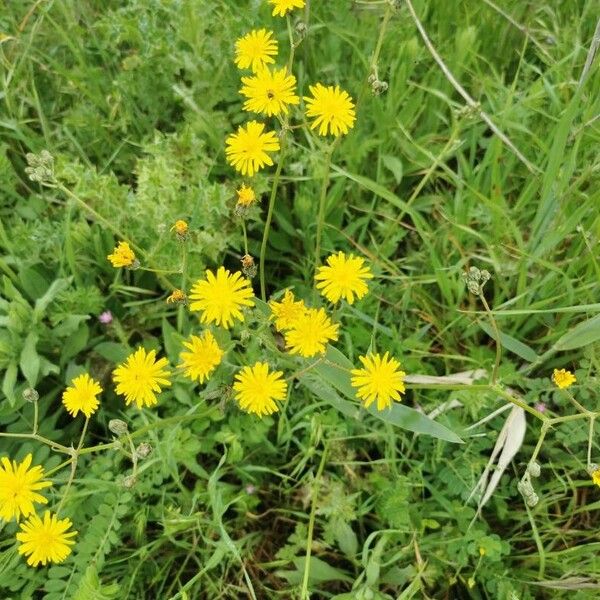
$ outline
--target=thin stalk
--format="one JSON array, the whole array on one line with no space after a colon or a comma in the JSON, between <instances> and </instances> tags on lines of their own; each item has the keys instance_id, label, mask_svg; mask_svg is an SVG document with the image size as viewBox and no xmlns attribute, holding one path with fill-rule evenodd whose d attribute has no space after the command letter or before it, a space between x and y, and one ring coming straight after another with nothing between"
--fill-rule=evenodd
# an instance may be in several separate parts
<instances>
[{"instance_id":1,"label":"thin stalk","mask_svg":"<svg viewBox=\"0 0 600 600\"><path fill-rule=\"evenodd\" d=\"M273 181L269 201L267 217L261 245L259 262L260 280L261 296L262 300L266 302L265 269L265 259L266 251L276 196L285 156L286 132L285 127L282 131L281 144L279 160Z\"/></svg>"},{"instance_id":2,"label":"thin stalk","mask_svg":"<svg viewBox=\"0 0 600 600\"><path fill-rule=\"evenodd\" d=\"M38 402L37 399L34 403L34 420L33 424L32 435L37 435L38 426L39 410Z\"/></svg>"},{"instance_id":3,"label":"thin stalk","mask_svg":"<svg viewBox=\"0 0 600 600\"><path fill-rule=\"evenodd\" d=\"M180 289L185 293L186 289L187 278L188 262L188 247L187 240L184 240L183 243L182 259L181 276L181 285ZM184 306L180 305L178 308L177 317L177 329L180 334L183 330L184 312Z\"/></svg>"},{"instance_id":4,"label":"thin stalk","mask_svg":"<svg viewBox=\"0 0 600 600\"><path fill-rule=\"evenodd\" d=\"M496 385L498 372L501 359L502 352L500 336L500 333L495 319L482 291L480 297L482 302L493 329L494 329L496 349L496 355L491 381L492 385Z\"/></svg>"},{"instance_id":5,"label":"thin stalk","mask_svg":"<svg viewBox=\"0 0 600 600\"><path fill-rule=\"evenodd\" d=\"M590 417L589 432L588 439L587 462L587 466L591 465L591 461L592 443L594 431L595 415Z\"/></svg>"},{"instance_id":6,"label":"thin stalk","mask_svg":"<svg viewBox=\"0 0 600 600\"><path fill-rule=\"evenodd\" d=\"M78 464L79 454L82 448L89 422L89 417L87 417L84 424L77 447L71 450L72 455L70 475L56 512L58 515L66 499L74 478Z\"/></svg>"},{"instance_id":7,"label":"thin stalk","mask_svg":"<svg viewBox=\"0 0 600 600\"><path fill-rule=\"evenodd\" d=\"M331 173L331 161L335 143L335 142L329 146L326 152L325 163L325 174L322 182L319 205L315 246L315 259L314 263L315 269L319 266L320 261L321 243L322 232L324 221L326 197Z\"/></svg>"}]
</instances>

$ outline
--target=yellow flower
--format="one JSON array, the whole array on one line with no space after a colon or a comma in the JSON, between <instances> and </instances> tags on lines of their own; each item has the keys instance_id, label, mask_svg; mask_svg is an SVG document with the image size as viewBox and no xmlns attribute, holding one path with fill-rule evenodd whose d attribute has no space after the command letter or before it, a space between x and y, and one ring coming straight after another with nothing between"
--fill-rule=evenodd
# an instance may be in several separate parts
<instances>
[{"instance_id":1,"label":"yellow flower","mask_svg":"<svg viewBox=\"0 0 600 600\"><path fill-rule=\"evenodd\" d=\"M289 330L284 333L285 337L286 345L290 354L299 354L303 357L311 357L317 354L321 354L325 352L328 340L338 340L338 324L333 324L323 308L318 309L307 309L305 313L297 318Z\"/></svg>"},{"instance_id":2,"label":"yellow flower","mask_svg":"<svg viewBox=\"0 0 600 600\"><path fill-rule=\"evenodd\" d=\"M572 384L576 382L576 378L574 374L567 370L563 369L553 369L552 380L556 386L560 389L564 389L569 388Z\"/></svg>"},{"instance_id":3,"label":"yellow flower","mask_svg":"<svg viewBox=\"0 0 600 600\"><path fill-rule=\"evenodd\" d=\"M230 134L226 140L227 147L225 152L227 160L236 170L251 177L266 165L271 167L274 163L268 153L278 151L280 147L279 139L273 131L264 133L265 124L254 121L249 121L246 126L240 126L236 134Z\"/></svg>"},{"instance_id":4,"label":"yellow flower","mask_svg":"<svg viewBox=\"0 0 600 600\"><path fill-rule=\"evenodd\" d=\"M296 8L303 8L305 5L305 0L269 0L269 3L273 5L272 16L279 16L284 17L288 11L290 11Z\"/></svg>"},{"instance_id":5,"label":"yellow flower","mask_svg":"<svg viewBox=\"0 0 600 600\"><path fill-rule=\"evenodd\" d=\"M593 471L591 475L593 483L600 487L600 468L598 468Z\"/></svg>"},{"instance_id":6,"label":"yellow flower","mask_svg":"<svg viewBox=\"0 0 600 600\"><path fill-rule=\"evenodd\" d=\"M20 464L15 461L11 461L6 457L1 457L0 476L0 518L7 522L13 518L18 521L21 515L25 517L35 512L34 503L46 504L48 500L36 491L51 486L51 482L42 480L45 476L43 468L39 465L29 469L32 461L32 455L30 452Z\"/></svg>"},{"instance_id":7,"label":"yellow flower","mask_svg":"<svg viewBox=\"0 0 600 600\"><path fill-rule=\"evenodd\" d=\"M220 363L224 354L211 332L206 330L201 337L193 335L191 335L188 341L184 341L183 344L190 352L180 352L180 358L182 361L178 368L186 369L184 375L193 381L196 380L202 384L212 373Z\"/></svg>"},{"instance_id":8,"label":"yellow flower","mask_svg":"<svg viewBox=\"0 0 600 600\"><path fill-rule=\"evenodd\" d=\"M365 280L374 277L368 267L364 266L364 259L353 255L347 256L341 251L336 254L330 255L327 259L327 266L320 266L314 280L319 281L316 287L328 301L335 303L343 298L351 305L354 301L354 297L360 299L369 291Z\"/></svg>"},{"instance_id":9,"label":"yellow flower","mask_svg":"<svg viewBox=\"0 0 600 600\"><path fill-rule=\"evenodd\" d=\"M43 521L37 514L32 514L27 521L20 525L22 531L16 534L16 538L21 544L18 548L19 554L27 556L27 564L34 567L41 563L44 567L47 563L61 563L71 552L70 546L76 543L71 538L77 535L77 531L66 532L73 526L69 518L58 519L57 515L45 510Z\"/></svg>"},{"instance_id":10,"label":"yellow flower","mask_svg":"<svg viewBox=\"0 0 600 600\"><path fill-rule=\"evenodd\" d=\"M288 105L297 105L300 101L299 97L295 95L296 79L293 75L287 73L286 67L278 70L262 69L255 75L251 77L242 77L243 88L239 92L248 99L243 106L243 110L264 114L270 116L288 113Z\"/></svg>"},{"instance_id":11,"label":"yellow flower","mask_svg":"<svg viewBox=\"0 0 600 600\"><path fill-rule=\"evenodd\" d=\"M303 300L295 301L295 296L291 290L286 290L282 301L278 302L274 300L269 300L269 306L272 313L271 318L275 320L275 327L277 331L283 331L289 329L294 325L298 318L306 313L307 309Z\"/></svg>"},{"instance_id":12,"label":"yellow flower","mask_svg":"<svg viewBox=\"0 0 600 600\"><path fill-rule=\"evenodd\" d=\"M256 194L252 188L242 184L240 189L236 191L238 197L237 204L242 206L247 207L253 204L256 200Z\"/></svg>"},{"instance_id":13,"label":"yellow flower","mask_svg":"<svg viewBox=\"0 0 600 600\"><path fill-rule=\"evenodd\" d=\"M111 263L113 267L118 268L128 267L134 264L136 257L133 251L127 242L120 242L113 251L113 253L108 255L107 258Z\"/></svg>"},{"instance_id":14,"label":"yellow flower","mask_svg":"<svg viewBox=\"0 0 600 600\"><path fill-rule=\"evenodd\" d=\"M126 406L134 402L140 408L157 404L156 394L162 391L161 386L168 387L171 383L168 378L172 374L164 368L169 364L166 358L162 358L156 361L156 350L151 350L148 354L143 347L138 347L126 360L113 371L113 380L117 384L116 393L125 396Z\"/></svg>"},{"instance_id":15,"label":"yellow flower","mask_svg":"<svg viewBox=\"0 0 600 600\"><path fill-rule=\"evenodd\" d=\"M262 416L271 414L279 410L276 400L280 401L285 399L287 391L287 382L281 378L283 373L279 371L269 373L269 368L267 363L256 362L252 367L245 366L235 377L236 381L233 386L237 402L242 410Z\"/></svg>"},{"instance_id":16,"label":"yellow flower","mask_svg":"<svg viewBox=\"0 0 600 600\"><path fill-rule=\"evenodd\" d=\"M188 234L189 226L187 222L183 220L177 220L173 226L171 227L171 231L175 231L178 237L183 238Z\"/></svg>"},{"instance_id":17,"label":"yellow flower","mask_svg":"<svg viewBox=\"0 0 600 600\"><path fill-rule=\"evenodd\" d=\"M336 137L342 134L347 134L354 124L356 118L352 98L337 86L324 86L319 83L314 86L308 86L313 97L305 97L307 108L307 117L316 119L311 123L311 129L318 128L319 135L324 136L330 133Z\"/></svg>"},{"instance_id":18,"label":"yellow flower","mask_svg":"<svg viewBox=\"0 0 600 600\"><path fill-rule=\"evenodd\" d=\"M363 401L365 407L369 407L377 399L377 409L382 410L391 406L392 400L401 401L401 394L405 392L404 379L406 373L400 370L400 364L395 358L388 358L387 351L382 358L380 354L372 354L358 357L365 368L351 370L352 377L351 382L352 387L358 388L357 397Z\"/></svg>"},{"instance_id":19,"label":"yellow flower","mask_svg":"<svg viewBox=\"0 0 600 600\"><path fill-rule=\"evenodd\" d=\"M175 289L166 300L167 304L178 303L185 303L187 297L184 291L179 289Z\"/></svg>"},{"instance_id":20,"label":"yellow flower","mask_svg":"<svg viewBox=\"0 0 600 600\"><path fill-rule=\"evenodd\" d=\"M274 56L276 56L278 51L278 45L277 41L273 39L274 33L263 28L259 30L254 30L235 41L235 63L239 69L245 69L250 68L253 72L257 72L268 64L274 63Z\"/></svg>"},{"instance_id":21,"label":"yellow flower","mask_svg":"<svg viewBox=\"0 0 600 600\"><path fill-rule=\"evenodd\" d=\"M232 274L223 267L219 267L216 276L211 270L206 270L206 279L196 281L191 290L190 297L193 301L190 305L190 310L202 312L201 319L202 323L213 323L221 325L227 329L233 325L235 319L243 321L244 317L240 309L245 306L252 307L254 306L251 282L238 271Z\"/></svg>"},{"instance_id":22,"label":"yellow flower","mask_svg":"<svg viewBox=\"0 0 600 600\"><path fill-rule=\"evenodd\" d=\"M80 410L88 419L97 409L100 401L95 397L103 391L99 383L93 379L87 374L82 374L73 379L70 386L62 393L62 402L68 412L75 418Z\"/></svg>"}]
</instances>

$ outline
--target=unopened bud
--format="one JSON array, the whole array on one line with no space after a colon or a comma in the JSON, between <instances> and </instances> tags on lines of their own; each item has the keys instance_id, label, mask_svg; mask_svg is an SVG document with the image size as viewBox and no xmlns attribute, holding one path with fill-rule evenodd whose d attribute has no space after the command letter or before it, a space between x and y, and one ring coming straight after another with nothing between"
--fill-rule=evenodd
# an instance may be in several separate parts
<instances>
[{"instance_id":1,"label":"unopened bud","mask_svg":"<svg viewBox=\"0 0 600 600\"><path fill-rule=\"evenodd\" d=\"M531 508L535 507L538 503L539 501L539 497L534 491L533 493L526 497L526 504Z\"/></svg>"},{"instance_id":2,"label":"unopened bud","mask_svg":"<svg viewBox=\"0 0 600 600\"><path fill-rule=\"evenodd\" d=\"M255 277L257 272L257 268L253 257L247 254L242 257L241 262L242 266L242 270L245 276L251 279L251 278Z\"/></svg>"},{"instance_id":3,"label":"unopened bud","mask_svg":"<svg viewBox=\"0 0 600 600\"><path fill-rule=\"evenodd\" d=\"M541 472L541 468L539 464L534 461L529 463L527 469L528 471L531 476L536 478L540 476Z\"/></svg>"},{"instance_id":4,"label":"unopened bud","mask_svg":"<svg viewBox=\"0 0 600 600\"><path fill-rule=\"evenodd\" d=\"M135 486L137 482L137 478L132 475L130 475L123 478L122 484L125 489L131 489Z\"/></svg>"},{"instance_id":5,"label":"unopened bud","mask_svg":"<svg viewBox=\"0 0 600 600\"><path fill-rule=\"evenodd\" d=\"M33 388L27 388L22 392L22 396L25 401L33 403L37 402L39 399L39 395L37 391Z\"/></svg>"},{"instance_id":6,"label":"unopened bud","mask_svg":"<svg viewBox=\"0 0 600 600\"><path fill-rule=\"evenodd\" d=\"M138 458L143 459L144 459L149 456L152 452L152 447L149 443L145 442L141 442L136 449L136 454Z\"/></svg>"},{"instance_id":7,"label":"unopened bud","mask_svg":"<svg viewBox=\"0 0 600 600\"><path fill-rule=\"evenodd\" d=\"M128 428L127 423L119 419L110 419L108 426L109 430L116 435L124 435L128 432Z\"/></svg>"}]
</instances>

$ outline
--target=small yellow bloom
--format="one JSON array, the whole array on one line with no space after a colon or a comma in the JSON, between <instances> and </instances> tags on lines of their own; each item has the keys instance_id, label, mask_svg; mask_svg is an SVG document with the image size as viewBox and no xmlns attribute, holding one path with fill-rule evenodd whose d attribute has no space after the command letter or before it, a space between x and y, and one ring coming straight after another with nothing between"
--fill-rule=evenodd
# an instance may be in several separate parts
<instances>
[{"instance_id":1,"label":"small yellow bloom","mask_svg":"<svg viewBox=\"0 0 600 600\"><path fill-rule=\"evenodd\" d=\"M479 549L479 553L482 557L486 555L486 549L484 547L480 546Z\"/></svg>"},{"instance_id":2,"label":"small yellow bloom","mask_svg":"<svg viewBox=\"0 0 600 600\"><path fill-rule=\"evenodd\" d=\"M567 370L563 369L554 369L552 376L552 380L556 386L560 389L565 389L569 388L572 384L576 382L576 378L574 374Z\"/></svg>"},{"instance_id":3,"label":"small yellow bloom","mask_svg":"<svg viewBox=\"0 0 600 600\"><path fill-rule=\"evenodd\" d=\"M318 128L319 135L325 136L329 133L335 136L344 135L353 127L356 118L354 105L351 97L337 86L324 86L319 83L314 86L308 86L313 97L305 97L307 108L307 117L316 119L311 123L311 129Z\"/></svg>"},{"instance_id":4,"label":"small yellow bloom","mask_svg":"<svg viewBox=\"0 0 600 600\"><path fill-rule=\"evenodd\" d=\"M243 321L244 316L241 310L244 306L250 307L254 306L252 286L250 280L244 277L240 271L233 273L221 266L215 275L212 271L206 270L206 279L197 281L192 287L190 295L190 311L201 311L201 322L221 325L227 329L233 325L235 319Z\"/></svg>"},{"instance_id":5,"label":"small yellow bloom","mask_svg":"<svg viewBox=\"0 0 600 600\"><path fill-rule=\"evenodd\" d=\"M320 266L314 279L319 282L316 287L320 290L323 296L332 303L336 303L343 298L351 305L355 298L360 299L369 291L365 280L373 278L370 268L364 266L364 259L353 255L346 256L342 251L337 254L330 255L327 259L327 266Z\"/></svg>"},{"instance_id":6,"label":"small yellow bloom","mask_svg":"<svg viewBox=\"0 0 600 600\"><path fill-rule=\"evenodd\" d=\"M252 188L242 184L240 189L236 191L238 197L237 204L241 206L246 207L251 206L256 200L256 194Z\"/></svg>"},{"instance_id":7,"label":"small yellow bloom","mask_svg":"<svg viewBox=\"0 0 600 600\"><path fill-rule=\"evenodd\" d=\"M593 471L591 475L593 483L600 487L600 468L598 468Z\"/></svg>"},{"instance_id":8,"label":"small yellow bloom","mask_svg":"<svg viewBox=\"0 0 600 600\"><path fill-rule=\"evenodd\" d=\"M161 386L168 387L171 383L168 378L172 374L164 368L168 365L167 358L156 359L156 350L147 351L142 347L138 347L136 351L129 356L124 363L118 366L113 372L113 380L117 384L116 393L125 396L126 405L134 403L140 408L157 404L156 394L162 391Z\"/></svg>"},{"instance_id":9,"label":"small yellow bloom","mask_svg":"<svg viewBox=\"0 0 600 600\"><path fill-rule=\"evenodd\" d=\"M175 289L171 294L166 300L167 304L180 303L185 303L187 299L186 293L179 289Z\"/></svg>"},{"instance_id":10,"label":"small yellow bloom","mask_svg":"<svg viewBox=\"0 0 600 600\"><path fill-rule=\"evenodd\" d=\"M325 352L328 341L338 339L338 334L339 324L333 324L323 308L318 309L307 309L305 313L299 316L288 330L284 334L287 348L290 354L299 354L303 357L308 358Z\"/></svg>"},{"instance_id":11,"label":"small yellow bloom","mask_svg":"<svg viewBox=\"0 0 600 600\"><path fill-rule=\"evenodd\" d=\"M382 356L378 354L372 354L358 357L364 368L351 370L351 385L357 389L357 397L362 400L367 409L376 399L378 410L383 410L392 406L392 400L401 401L401 394L405 392L404 378L406 373L400 370L400 364L395 358L388 358L388 351Z\"/></svg>"},{"instance_id":12,"label":"small yellow bloom","mask_svg":"<svg viewBox=\"0 0 600 600\"><path fill-rule=\"evenodd\" d=\"M37 514L32 514L27 521L20 525L21 531L15 536L21 544L18 548L19 554L27 556L27 564L36 568L40 563L44 566L48 563L59 563L65 560L71 552L70 546L76 543L71 538L77 535L77 531L66 532L73 526L69 518L58 519L57 515L45 510L43 521Z\"/></svg>"},{"instance_id":13,"label":"small yellow bloom","mask_svg":"<svg viewBox=\"0 0 600 600\"><path fill-rule=\"evenodd\" d=\"M288 105L297 105L300 101L299 97L295 95L296 79L293 75L288 74L286 67L278 70L263 69L251 77L242 77L243 88L239 92L248 99L243 106L244 110L269 116L285 114L289 112Z\"/></svg>"},{"instance_id":14,"label":"small yellow bloom","mask_svg":"<svg viewBox=\"0 0 600 600\"><path fill-rule=\"evenodd\" d=\"M272 300L269 301L269 306L271 310L271 318L275 320L275 329L280 332L289 329L293 326L300 316L304 315L307 310L304 301L300 300L296 301L292 290L286 290L283 299L279 302Z\"/></svg>"},{"instance_id":15,"label":"small yellow bloom","mask_svg":"<svg viewBox=\"0 0 600 600\"><path fill-rule=\"evenodd\" d=\"M178 368L185 369L184 375L193 381L197 380L201 384L207 379L221 362L224 352L219 346L213 335L210 331L206 330L201 337L192 334L188 340L183 342L184 347L190 352L180 352L181 363Z\"/></svg>"},{"instance_id":16,"label":"small yellow bloom","mask_svg":"<svg viewBox=\"0 0 600 600\"><path fill-rule=\"evenodd\" d=\"M279 16L284 17L288 11L291 11L296 8L303 8L305 5L305 0L268 0L273 6L272 16Z\"/></svg>"},{"instance_id":17,"label":"small yellow bloom","mask_svg":"<svg viewBox=\"0 0 600 600\"><path fill-rule=\"evenodd\" d=\"M279 371L270 373L267 363L256 362L252 367L245 366L235 377L236 381L233 386L236 399L242 410L260 416L267 415L277 412L279 408L275 401L280 401L285 399L287 391L287 383L282 377L283 373Z\"/></svg>"},{"instance_id":18,"label":"small yellow bloom","mask_svg":"<svg viewBox=\"0 0 600 600\"><path fill-rule=\"evenodd\" d=\"M113 267L118 268L128 267L133 265L136 259L137 258L127 242L121 241L113 251L113 253L108 255L107 258L111 263Z\"/></svg>"},{"instance_id":19,"label":"small yellow bloom","mask_svg":"<svg viewBox=\"0 0 600 600\"><path fill-rule=\"evenodd\" d=\"M263 28L259 30L254 30L236 40L235 45L235 63L239 69L246 69L250 68L253 72L257 72L268 64L275 63L273 56L277 56L278 48L278 44L274 38L274 33Z\"/></svg>"},{"instance_id":20,"label":"small yellow bloom","mask_svg":"<svg viewBox=\"0 0 600 600\"><path fill-rule=\"evenodd\" d=\"M265 125L256 121L250 121L244 126L240 126L237 132L228 136L226 140L227 147L225 151L227 162L243 175L251 177L265 166L273 166L273 161L269 154L280 150L280 142L274 131L264 132Z\"/></svg>"},{"instance_id":21,"label":"small yellow bloom","mask_svg":"<svg viewBox=\"0 0 600 600\"><path fill-rule=\"evenodd\" d=\"M171 231L175 231L175 232L180 238L184 238L187 234L189 229L189 226L187 222L183 220L177 220L173 226L171 227Z\"/></svg>"},{"instance_id":22,"label":"small yellow bloom","mask_svg":"<svg viewBox=\"0 0 600 600\"><path fill-rule=\"evenodd\" d=\"M20 464L5 457L1 457L0 476L0 518L7 522L13 519L19 520L21 516L26 516L35 512L34 503L46 504L48 500L37 492L42 489L51 486L51 481L42 481L45 476L43 468L38 465L30 469L33 454L29 453Z\"/></svg>"},{"instance_id":23,"label":"small yellow bloom","mask_svg":"<svg viewBox=\"0 0 600 600\"><path fill-rule=\"evenodd\" d=\"M70 386L62 393L62 402L68 412L75 418L80 410L88 419L97 409L100 401L95 397L103 391L99 383L93 379L87 374L82 374L73 379Z\"/></svg>"}]
</instances>

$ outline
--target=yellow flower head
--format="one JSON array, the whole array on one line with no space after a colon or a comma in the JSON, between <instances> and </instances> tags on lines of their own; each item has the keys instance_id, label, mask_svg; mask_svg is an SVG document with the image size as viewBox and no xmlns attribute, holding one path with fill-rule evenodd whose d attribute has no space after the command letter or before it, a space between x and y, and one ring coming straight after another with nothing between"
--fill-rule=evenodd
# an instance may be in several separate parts
<instances>
[{"instance_id":1,"label":"yellow flower head","mask_svg":"<svg viewBox=\"0 0 600 600\"><path fill-rule=\"evenodd\" d=\"M592 479L593 483L600 487L600 468L596 468L591 474Z\"/></svg>"},{"instance_id":2,"label":"yellow flower head","mask_svg":"<svg viewBox=\"0 0 600 600\"><path fill-rule=\"evenodd\" d=\"M329 340L337 340L339 324L333 324L323 308L319 309L307 309L305 313L297 318L290 328L284 334L287 348L290 354L299 354L303 357L311 357L317 354L323 354L326 350L326 345Z\"/></svg>"},{"instance_id":3,"label":"yellow flower head","mask_svg":"<svg viewBox=\"0 0 600 600\"><path fill-rule=\"evenodd\" d=\"M156 350L147 351L142 347L138 347L126 360L113 371L113 380L117 384L116 393L124 396L126 405L134 403L140 408L157 404L156 394L162 391L161 386L168 387L171 383L168 378L172 374L164 368L168 365L167 358L156 359Z\"/></svg>"},{"instance_id":4,"label":"yellow flower head","mask_svg":"<svg viewBox=\"0 0 600 600\"><path fill-rule=\"evenodd\" d=\"M33 504L37 503L46 504L48 500L36 491L51 486L51 481L42 481L45 475L42 467L38 465L30 469L33 454L29 453L20 464L15 461L11 461L6 457L1 457L0 476L0 518L7 522L14 518L18 521L21 516L27 516L35 511Z\"/></svg>"},{"instance_id":5,"label":"yellow flower head","mask_svg":"<svg viewBox=\"0 0 600 600\"><path fill-rule=\"evenodd\" d=\"M299 97L295 95L296 78L287 72L285 67L278 70L271 70L265 67L252 77L242 77L243 86L239 93L248 98L242 108L247 111L264 114L268 116L288 114L288 105L297 105L300 101Z\"/></svg>"},{"instance_id":6,"label":"yellow flower head","mask_svg":"<svg viewBox=\"0 0 600 600\"><path fill-rule=\"evenodd\" d=\"M254 30L236 40L235 45L235 63L239 69L246 69L250 68L253 72L257 72L268 64L274 63L274 56L277 56L278 49L278 45L277 41L273 39L274 33L263 28L259 30Z\"/></svg>"},{"instance_id":7,"label":"yellow flower head","mask_svg":"<svg viewBox=\"0 0 600 600\"><path fill-rule=\"evenodd\" d=\"M175 289L166 300L167 304L180 303L185 303L187 299L186 293L179 289Z\"/></svg>"},{"instance_id":8,"label":"yellow flower head","mask_svg":"<svg viewBox=\"0 0 600 600\"><path fill-rule=\"evenodd\" d=\"M171 227L171 231L175 231L178 236L182 238L186 236L189 230L189 226L187 222L183 220L177 220L173 226Z\"/></svg>"},{"instance_id":9,"label":"yellow flower head","mask_svg":"<svg viewBox=\"0 0 600 600\"><path fill-rule=\"evenodd\" d=\"M100 401L95 397L103 391L99 383L93 379L87 374L82 374L73 379L70 386L62 393L62 402L68 412L75 418L80 410L88 419L97 409Z\"/></svg>"},{"instance_id":10,"label":"yellow flower head","mask_svg":"<svg viewBox=\"0 0 600 600\"><path fill-rule=\"evenodd\" d=\"M365 281L374 277L368 267L364 265L364 259L353 255L347 256L341 251L336 254L330 255L327 259L327 266L320 266L314 279L319 282L316 287L329 302L335 303L344 298L349 304L353 303L355 298L360 299L367 293L368 287Z\"/></svg>"},{"instance_id":11,"label":"yellow flower head","mask_svg":"<svg viewBox=\"0 0 600 600\"><path fill-rule=\"evenodd\" d=\"M268 415L280 410L275 401L280 401L285 399L287 391L287 383L282 378L283 373L278 371L270 373L267 363L256 362L252 367L246 366L235 376L236 381L233 386L236 399L241 409L249 413L253 413L259 416Z\"/></svg>"},{"instance_id":12,"label":"yellow flower head","mask_svg":"<svg viewBox=\"0 0 600 600\"><path fill-rule=\"evenodd\" d=\"M275 320L275 327L277 331L284 331L291 328L300 317L306 313L307 308L302 300L296 301L292 290L286 290L283 299L279 302L270 299L269 305L271 312L271 318Z\"/></svg>"},{"instance_id":13,"label":"yellow flower head","mask_svg":"<svg viewBox=\"0 0 600 600\"><path fill-rule=\"evenodd\" d=\"M189 340L183 342L184 347L190 352L180 352L181 363L178 367L185 370L184 375L193 381L196 380L201 383L208 379L211 374L220 363L224 353L219 346L212 333L207 330L200 336L191 335Z\"/></svg>"},{"instance_id":14,"label":"yellow flower head","mask_svg":"<svg viewBox=\"0 0 600 600\"><path fill-rule=\"evenodd\" d=\"M256 194L252 188L242 184L240 189L236 191L238 197L237 204L244 207L247 207L253 204L256 200Z\"/></svg>"},{"instance_id":15,"label":"yellow flower head","mask_svg":"<svg viewBox=\"0 0 600 600\"><path fill-rule=\"evenodd\" d=\"M344 135L352 128L356 119L353 101L349 94L336 86L324 86L319 83L314 86L308 86L313 97L305 97L307 108L307 117L316 119L311 123L311 129L318 128L319 135L325 136L329 133L335 136Z\"/></svg>"},{"instance_id":16,"label":"yellow flower head","mask_svg":"<svg viewBox=\"0 0 600 600\"><path fill-rule=\"evenodd\" d=\"M108 255L107 258L111 263L113 267L118 268L128 267L134 264L136 257L133 251L127 242L120 242L113 251L113 253Z\"/></svg>"},{"instance_id":17,"label":"yellow flower head","mask_svg":"<svg viewBox=\"0 0 600 600\"><path fill-rule=\"evenodd\" d=\"M235 319L243 321L244 317L240 309L245 306L253 307L254 303L251 282L238 271L233 274L221 266L215 275L211 270L206 270L206 279L196 281L191 290L190 297L193 301L190 305L190 310L202 312L201 322L221 325L227 329L233 325Z\"/></svg>"},{"instance_id":18,"label":"yellow flower head","mask_svg":"<svg viewBox=\"0 0 600 600\"><path fill-rule=\"evenodd\" d=\"M284 17L288 11L291 11L296 8L303 8L305 5L305 0L268 0L273 6L272 16L279 16Z\"/></svg>"},{"instance_id":19,"label":"yellow flower head","mask_svg":"<svg viewBox=\"0 0 600 600\"><path fill-rule=\"evenodd\" d=\"M226 140L227 147L225 151L227 160L233 167L243 175L251 177L266 165L272 167L273 161L268 153L279 151L280 143L275 133L271 131L264 133L265 124L250 120L245 126L240 126L237 132L228 136Z\"/></svg>"},{"instance_id":20,"label":"yellow flower head","mask_svg":"<svg viewBox=\"0 0 600 600\"><path fill-rule=\"evenodd\" d=\"M401 394L405 392L404 379L406 373L400 370L400 364L395 358L388 358L387 352L382 356L376 353L358 357L364 368L351 370L351 385L357 389L357 397L363 401L365 407L369 407L377 399L377 409L382 410L388 408L392 405L392 400L401 401Z\"/></svg>"},{"instance_id":21,"label":"yellow flower head","mask_svg":"<svg viewBox=\"0 0 600 600\"><path fill-rule=\"evenodd\" d=\"M553 369L552 380L556 386L560 389L564 389L569 388L572 384L576 382L576 378L574 374L567 370L563 369Z\"/></svg>"},{"instance_id":22,"label":"yellow flower head","mask_svg":"<svg viewBox=\"0 0 600 600\"><path fill-rule=\"evenodd\" d=\"M21 544L18 549L19 554L27 556L27 564L36 568L40 563L44 566L48 563L61 563L71 552L70 546L76 543L71 538L77 535L77 531L66 532L73 526L69 518L58 519L57 515L45 510L43 521L37 514L32 514L27 521L20 525L21 531L15 536Z\"/></svg>"}]
</instances>

